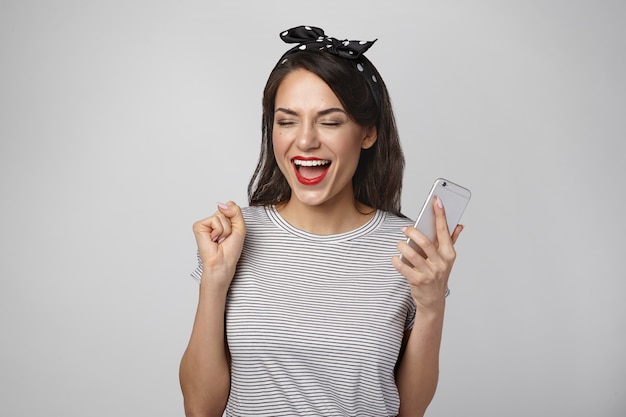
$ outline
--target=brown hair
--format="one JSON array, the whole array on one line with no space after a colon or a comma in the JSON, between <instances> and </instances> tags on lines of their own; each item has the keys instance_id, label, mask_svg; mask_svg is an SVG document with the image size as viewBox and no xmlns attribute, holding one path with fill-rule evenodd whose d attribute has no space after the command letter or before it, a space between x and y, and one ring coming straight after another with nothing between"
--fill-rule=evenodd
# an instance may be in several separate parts
<instances>
[{"instance_id":1,"label":"brown hair","mask_svg":"<svg viewBox=\"0 0 626 417\"><path fill-rule=\"evenodd\" d=\"M279 85L288 74L297 69L304 69L315 74L325 81L338 98L350 116L360 125L366 127L376 126L378 139L370 149L362 149L359 162L352 181L355 199L374 208L392 212L400 216L402 179L404 167L404 160L388 91L379 73L367 58L361 56L360 60L369 65L377 80L379 97L375 97L364 76L358 71L350 60L320 50L307 50L289 54L286 59L282 59L272 71L265 86L263 98L262 131L262 141L258 164L248 186L248 194L249 204L253 206L277 204L287 201L291 195L291 189L276 162L273 149L272 136L274 119L275 99Z\"/></svg>"}]
</instances>

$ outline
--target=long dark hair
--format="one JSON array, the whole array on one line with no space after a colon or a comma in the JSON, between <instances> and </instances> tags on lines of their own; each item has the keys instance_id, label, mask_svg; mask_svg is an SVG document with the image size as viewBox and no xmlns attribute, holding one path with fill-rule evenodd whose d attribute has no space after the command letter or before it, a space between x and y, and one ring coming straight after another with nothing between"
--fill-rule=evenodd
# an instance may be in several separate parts
<instances>
[{"instance_id":1,"label":"long dark hair","mask_svg":"<svg viewBox=\"0 0 626 417\"><path fill-rule=\"evenodd\" d=\"M288 74L297 69L305 69L315 74L328 84L348 113L359 125L366 127L376 126L377 131L377 139L374 145L368 149L362 149L360 159L352 181L355 199L368 206L401 215L401 195L404 160L388 91L379 73L367 58L361 57L371 68L378 82L380 96L376 99L364 76L360 74L349 60L323 51L315 50L307 50L289 54L287 59L278 63L271 73L264 89L262 123L262 142L258 164L248 186L248 199L251 206L279 204L287 201L291 195L291 189L276 162L272 143L275 103L275 99L279 85Z\"/></svg>"}]
</instances>

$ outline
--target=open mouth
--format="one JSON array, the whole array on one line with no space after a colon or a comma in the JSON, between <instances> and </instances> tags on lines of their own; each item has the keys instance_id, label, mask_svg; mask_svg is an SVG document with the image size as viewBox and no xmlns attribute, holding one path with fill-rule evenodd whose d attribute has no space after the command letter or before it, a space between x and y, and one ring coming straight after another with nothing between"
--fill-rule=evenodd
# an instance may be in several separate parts
<instances>
[{"instance_id":1,"label":"open mouth","mask_svg":"<svg viewBox=\"0 0 626 417\"><path fill-rule=\"evenodd\" d=\"M297 178L302 184L309 185L313 185L322 181L327 173L332 161L320 159L312 159L294 158L292 160Z\"/></svg>"}]
</instances>

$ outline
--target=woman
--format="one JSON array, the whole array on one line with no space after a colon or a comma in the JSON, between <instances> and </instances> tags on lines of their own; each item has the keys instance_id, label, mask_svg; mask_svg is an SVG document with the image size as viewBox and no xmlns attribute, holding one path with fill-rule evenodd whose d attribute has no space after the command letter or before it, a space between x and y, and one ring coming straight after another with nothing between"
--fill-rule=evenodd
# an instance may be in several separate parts
<instances>
[{"instance_id":1,"label":"woman","mask_svg":"<svg viewBox=\"0 0 626 417\"><path fill-rule=\"evenodd\" d=\"M387 89L375 67L362 55L374 42L338 41L315 27L296 27L280 34L284 41L298 44L284 55L270 74L263 96L262 148L259 163L249 186L249 206L242 209L232 202L219 205L216 214L194 224L200 264L194 275L201 283L197 312L190 340L181 362L180 377L187 416L243 416L422 416L432 398L438 381L438 362L448 277L456 256L453 245L462 229L459 225L450 237L442 204L435 204L438 242L432 242L410 226L411 221L399 213L403 158ZM424 258L404 242L410 236L426 254ZM414 266L400 261L399 253Z\"/></svg>"}]
</instances>

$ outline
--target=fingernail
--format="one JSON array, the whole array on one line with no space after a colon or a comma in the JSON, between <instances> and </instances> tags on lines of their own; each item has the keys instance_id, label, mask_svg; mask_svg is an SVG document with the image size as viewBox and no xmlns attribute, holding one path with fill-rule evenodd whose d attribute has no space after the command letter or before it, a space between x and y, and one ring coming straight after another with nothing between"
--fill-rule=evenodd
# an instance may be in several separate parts
<instances>
[{"instance_id":1,"label":"fingernail","mask_svg":"<svg viewBox=\"0 0 626 417\"><path fill-rule=\"evenodd\" d=\"M214 242L216 242L219 238L219 236L215 236L212 240Z\"/></svg>"},{"instance_id":2,"label":"fingernail","mask_svg":"<svg viewBox=\"0 0 626 417\"><path fill-rule=\"evenodd\" d=\"M226 209L230 208L229 207L228 205L220 202L217 203L217 204L219 208Z\"/></svg>"},{"instance_id":3,"label":"fingernail","mask_svg":"<svg viewBox=\"0 0 626 417\"><path fill-rule=\"evenodd\" d=\"M402 230L402 234L403 233L407 230L407 226L403 226L401 230Z\"/></svg>"},{"instance_id":4,"label":"fingernail","mask_svg":"<svg viewBox=\"0 0 626 417\"><path fill-rule=\"evenodd\" d=\"M220 244L225 240L225 237L223 237L219 239L217 243Z\"/></svg>"},{"instance_id":5,"label":"fingernail","mask_svg":"<svg viewBox=\"0 0 626 417\"><path fill-rule=\"evenodd\" d=\"M436 199L437 205L440 207L438 208L443 208L443 204L441 199L437 196Z\"/></svg>"}]
</instances>

